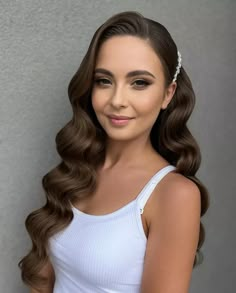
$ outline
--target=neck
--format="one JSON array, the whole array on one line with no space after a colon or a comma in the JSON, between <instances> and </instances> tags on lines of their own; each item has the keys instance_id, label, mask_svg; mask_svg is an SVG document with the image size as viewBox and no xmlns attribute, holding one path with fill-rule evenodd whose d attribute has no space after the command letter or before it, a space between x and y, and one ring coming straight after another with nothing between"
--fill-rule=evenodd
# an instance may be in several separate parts
<instances>
[{"instance_id":1,"label":"neck","mask_svg":"<svg viewBox=\"0 0 236 293\"><path fill-rule=\"evenodd\" d=\"M144 162L153 157L157 155L157 153L151 144L150 138L146 139L140 137L130 141L117 141L108 139L107 143L105 159L103 167L104 170L122 166L123 167L128 167L138 163L144 161Z\"/></svg>"}]
</instances>

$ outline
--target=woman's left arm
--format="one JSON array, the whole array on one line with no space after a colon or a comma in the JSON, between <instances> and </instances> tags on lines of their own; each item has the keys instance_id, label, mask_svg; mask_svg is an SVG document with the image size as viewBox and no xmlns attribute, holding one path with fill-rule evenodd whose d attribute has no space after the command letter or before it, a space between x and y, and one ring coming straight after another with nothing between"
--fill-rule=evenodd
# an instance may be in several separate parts
<instances>
[{"instance_id":1,"label":"woman's left arm","mask_svg":"<svg viewBox=\"0 0 236 293\"><path fill-rule=\"evenodd\" d=\"M152 199L152 212L147 243L142 280L141 293L188 293L189 289L193 266L194 259L196 252L199 237L201 201L200 192L196 184L189 179L179 174L178 174L175 179L160 189L153 192Z\"/></svg>"}]
</instances>

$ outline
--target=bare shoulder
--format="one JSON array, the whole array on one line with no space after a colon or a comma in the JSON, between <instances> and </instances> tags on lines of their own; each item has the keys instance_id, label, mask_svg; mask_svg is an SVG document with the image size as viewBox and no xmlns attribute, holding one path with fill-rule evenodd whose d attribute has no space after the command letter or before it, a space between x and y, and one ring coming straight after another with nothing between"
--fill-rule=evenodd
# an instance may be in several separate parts
<instances>
[{"instance_id":1,"label":"bare shoulder","mask_svg":"<svg viewBox=\"0 0 236 293\"><path fill-rule=\"evenodd\" d=\"M200 196L200 191L198 187L193 181L179 173L172 172L171 171L170 176L166 176L166 181L163 180L162 184L160 184L161 193L164 196L160 196L160 199L169 202L181 201L183 204L189 202L199 202Z\"/></svg>"},{"instance_id":2,"label":"bare shoulder","mask_svg":"<svg viewBox=\"0 0 236 293\"><path fill-rule=\"evenodd\" d=\"M166 194L173 193L171 192L176 191L175 194L182 194L191 191L195 191L195 193L199 193L199 191L198 187L193 181L181 174L176 172L169 172L159 183L160 187L165 193Z\"/></svg>"},{"instance_id":3,"label":"bare shoulder","mask_svg":"<svg viewBox=\"0 0 236 293\"><path fill-rule=\"evenodd\" d=\"M197 185L193 181L181 174L174 172L170 172L160 181L154 190L152 195L150 199L150 203L148 207L147 221L149 222L149 227L153 221L154 222L158 220L158 214L161 210L166 209L165 211L173 212L176 210L180 210L187 213L187 214L191 214L191 209L194 209L195 213L200 213L201 205L201 198L200 191Z\"/></svg>"},{"instance_id":4,"label":"bare shoulder","mask_svg":"<svg viewBox=\"0 0 236 293\"><path fill-rule=\"evenodd\" d=\"M191 274L199 237L200 217L200 210L201 206L200 191L195 183L183 175L173 172L171 172L164 177L155 188L148 206L149 228L149 233L147 243L144 266L142 285L142 292L164 292L187 293L189 289Z\"/></svg>"}]
</instances>

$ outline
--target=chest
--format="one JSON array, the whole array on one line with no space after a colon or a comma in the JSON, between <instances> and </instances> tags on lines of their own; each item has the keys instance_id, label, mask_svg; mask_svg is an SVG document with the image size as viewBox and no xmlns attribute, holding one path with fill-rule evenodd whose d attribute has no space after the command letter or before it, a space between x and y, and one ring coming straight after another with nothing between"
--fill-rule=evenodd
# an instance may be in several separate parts
<instances>
[{"instance_id":1,"label":"chest","mask_svg":"<svg viewBox=\"0 0 236 293\"><path fill-rule=\"evenodd\" d=\"M84 213L92 215L105 215L110 214L124 207L136 199L136 198L141 191L143 187L148 180L150 176L141 173L133 175L129 174L123 174L118 176L118 174L99 174L96 191L93 194L86 198L77 200L73 205L76 208ZM147 239L148 238L149 224L148 209L145 209L141 217L143 229Z\"/></svg>"},{"instance_id":2,"label":"chest","mask_svg":"<svg viewBox=\"0 0 236 293\"><path fill-rule=\"evenodd\" d=\"M134 286L140 285L146 247L146 240L138 228L138 216L135 202L113 215L108 215L97 217L75 214L73 220L67 228L50 238L50 257L56 272L56 278L62 282L69 276L75 280L75 283L86 282L100 286L106 286L110 284L117 287L117 292L122 292L119 286L126 284Z\"/></svg>"}]
</instances>

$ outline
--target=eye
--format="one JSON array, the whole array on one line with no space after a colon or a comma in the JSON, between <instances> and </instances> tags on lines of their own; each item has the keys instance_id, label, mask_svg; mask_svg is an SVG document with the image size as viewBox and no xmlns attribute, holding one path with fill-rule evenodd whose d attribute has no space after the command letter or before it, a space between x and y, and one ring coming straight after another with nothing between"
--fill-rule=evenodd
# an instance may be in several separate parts
<instances>
[{"instance_id":1,"label":"eye","mask_svg":"<svg viewBox=\"0 0 236 293\"><path fill-rule=\"evenodd\" d=\"M104 86L108 85L110 82L108 79L102 78L95 78L94 81L94 83L99 85Z\"/></svg>"},{"instance_id":2,"label":"eye","mask_svg":"<svg viewBox=\"0 0 236 293\"><path fill-rule=\"evenodd\" d=\"M135 84L137 88L142 88L146 87L152 83L149 82L144 80L138 79L139 80L135 80L133 84Z\"/></svg>"}]
</instances>

